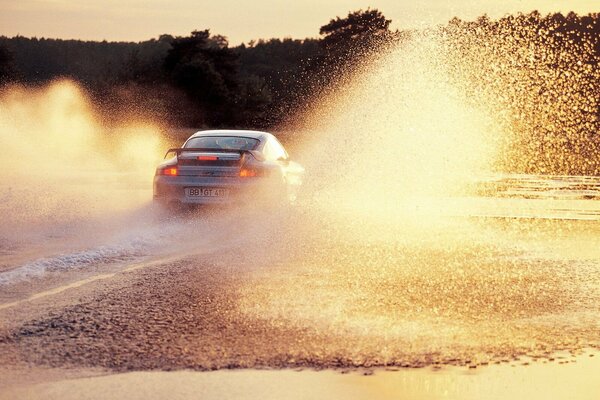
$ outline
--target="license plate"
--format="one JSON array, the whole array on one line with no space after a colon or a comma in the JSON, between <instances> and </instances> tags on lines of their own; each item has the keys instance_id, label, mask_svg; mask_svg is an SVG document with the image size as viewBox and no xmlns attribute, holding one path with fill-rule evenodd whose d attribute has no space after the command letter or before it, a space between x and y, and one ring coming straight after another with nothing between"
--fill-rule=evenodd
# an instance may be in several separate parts
<instances>
[{"instance_id":1,"label":"license plate","mask_svg":"<svg viewBox=\"0 0 600 400\"><path fill-rule=\"evenodd\" d=\"M190 197L225 197L229 196L229 189L219 188L213 188L199 187L197 188L186 188L186 195Z\"/></svg>"}]
</instances>

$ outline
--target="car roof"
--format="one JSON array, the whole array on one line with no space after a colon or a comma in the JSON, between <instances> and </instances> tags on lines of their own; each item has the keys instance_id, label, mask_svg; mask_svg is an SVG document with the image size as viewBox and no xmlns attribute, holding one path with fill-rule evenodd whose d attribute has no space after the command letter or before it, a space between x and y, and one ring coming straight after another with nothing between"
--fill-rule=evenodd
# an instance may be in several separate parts
<instances>
[{"instance_id":1,"label":"car roof","mask_svg":"<svg viewBox=\"0 0 600 400\"><path fill-rule=\"evenodd\" d=\"M202 131L198 131L188 138L188 140L194 138L204 136L236 136L249 138L256 139L262 141L266 140L269 137L273 135L267 132L248 130L204 130Z\"/></svg>"}]
</instances>

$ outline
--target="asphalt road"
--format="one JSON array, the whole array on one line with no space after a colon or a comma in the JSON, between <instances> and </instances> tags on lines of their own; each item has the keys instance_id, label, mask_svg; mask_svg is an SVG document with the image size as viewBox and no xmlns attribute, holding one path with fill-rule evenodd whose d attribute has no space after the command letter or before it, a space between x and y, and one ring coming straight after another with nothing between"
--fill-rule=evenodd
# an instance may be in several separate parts
<instances>
[{"instance_id":1,"label":"asphalt road","mask_svg":"<svg viewBox=\"0 0 600 400\"><path fill-rule=\"evenodd\" d=\"M521 359L550 360L559 350L577 354L587 348L600 348L600 251L597 247L598 227L596 221L469 219L449 219L442 222L348 219L342 215L318 215L297 210L280 214L206 214L182 216L178 223L185 223L186 230L173 238L173 243L187 241L179 254L139 262L136 268L116 270L91 282L29 300L22 298L0 310L0 363L4 365L83 368L102 368L114 371L244 368L332 368L341 369L459 365L475 367ZM205 245L206 234L219 238L218 245Z\"/></svg>"}]
</instances>

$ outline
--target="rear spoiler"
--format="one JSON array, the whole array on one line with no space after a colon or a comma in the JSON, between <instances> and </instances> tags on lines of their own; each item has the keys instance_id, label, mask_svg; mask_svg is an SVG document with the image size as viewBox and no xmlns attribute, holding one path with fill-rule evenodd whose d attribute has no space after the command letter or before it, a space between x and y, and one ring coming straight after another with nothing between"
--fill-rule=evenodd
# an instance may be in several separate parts
<instances>
[{"instance_id":1,"label":"rear spoiler","mask_svg":"<svg viewBox=\"0 0 600 400\"><path fill-rule=\"evenodd\" d=\"M223 153L236 153L242 155L246 153L250 154L258 160L264 160L264 158L260 152L253 150L248 150L226 149L204 148L170 148L165 154L164 159L169 154L175 152L177 157L184 152L200 152Z\"/></svg>"}]
</instances>

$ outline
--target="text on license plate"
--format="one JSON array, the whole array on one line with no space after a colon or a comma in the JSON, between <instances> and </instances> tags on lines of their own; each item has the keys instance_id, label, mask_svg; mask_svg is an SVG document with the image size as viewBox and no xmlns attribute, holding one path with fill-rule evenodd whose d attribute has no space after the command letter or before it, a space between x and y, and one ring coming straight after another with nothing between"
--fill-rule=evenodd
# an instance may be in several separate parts
<instances>
[{"instance_id":1,"label":"text on license plate","mask_svg":"<svg viewBox=\"0 0 600 400\"><path fill-rule=\"evenodd\" d=\"M200 187L196 188L186 188L186 192L187 196L192 197L227 197L229 194L229 189L219 188L213 188Z\"/></svg>"}]
</instances>

